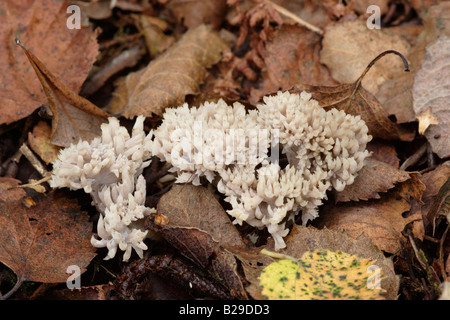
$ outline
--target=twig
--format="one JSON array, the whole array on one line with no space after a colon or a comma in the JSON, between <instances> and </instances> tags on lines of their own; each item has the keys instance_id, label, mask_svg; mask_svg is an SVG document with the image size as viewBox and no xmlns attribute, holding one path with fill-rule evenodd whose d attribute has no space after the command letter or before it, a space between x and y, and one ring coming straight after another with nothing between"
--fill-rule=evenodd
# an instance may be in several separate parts
<instances>
[{"instance_id":1,"label":"twig","mask_svg":"<svg viewBox=\"0 0 450 320\"><path fill-rule=\"evenodd\" d=\"M35 169L39 172L42 177L46 177L49 173L47 171L39 160L34 154L28 147L25 143L23 143L19 150L29 161Z\"/></svg>"},{"instance_id":2,"label":"twig","mask_svg":"<svg viewBox=\"0 0 450 320\"><path fill-rule=\"evenodd\" d=\"M12 295L19 289L22 284L24 280L24 275L23 275L19 278L18 278L16 283L12 289L4 295L3 296L0 292L0 300L5 300L9 298Z\"/></svg>"},{"instance_id":3,"label":"twig","mask_svg":"<svg viewBox=\"0 0 450 320\"><path fill-rule=\"evenodd\" d=\"M270 251L266 249L262 249L260 252L260 253L268 256L274 258L280 259L284 259L296 261L296 260L294 257L287 255L275 252Z\"/></svg>"},{"instance_id":4,"label":"twig","mask_svg":"<svg viewBox=\"0 0 450 320\"><path fill-rule=\"evenodd\" d=\"M405 170L418 162L426 152L427 150L427 143L424 143L415 153L406 159L400 167L400 170Z\"/></svg>"},{"instance_id":5,"label":"twig","mask_svg":"<svg viewBox=\"0 0 450 320\"><path fill-rule=\"evenodd\" d=\"M450 224L447 224L447 226L440 240L439 257L439 263L441 270L442 276L444 280L447 278L447 273L444 266L444 244L447 234L449 230Z\"/></svg>"},{"instance_id":6,"label":"twig","mask_svg":"<svg viewBox=\"0 0 450 320\"><path fill-rule=\"evenodd\" d=\"M293 20L297 23L307 28L312 31L317 33L321 35L323 35L323 31L317 27L305 21L291 12L284 8L276 4L269 0L265 0L266 3L270 5L277 11L281 14Z\"/></svg>"}]
</instances>

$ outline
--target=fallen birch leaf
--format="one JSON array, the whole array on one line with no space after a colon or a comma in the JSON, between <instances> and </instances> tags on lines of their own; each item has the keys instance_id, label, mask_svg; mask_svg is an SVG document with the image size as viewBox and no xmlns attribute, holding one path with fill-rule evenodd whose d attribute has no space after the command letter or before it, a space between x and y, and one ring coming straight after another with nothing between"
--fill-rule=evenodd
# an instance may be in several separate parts
<instances>
[{"instance_id":1,"label":"fallen birch leaf","mask_svg":"<svg viewBox=\"0 0 450 320\"><path fill-rule=\"evenodd\" d=\"M90 243L92 232L92 224L87 213L81 211L75 199L67 199L62 191L45 195L40 194L33 198L35 205L29 208L22 204L22 200L15 196L13 200L8 197L7 201L0 201L0 224L2 231L0 235L0 261L14 271L17 276L19 282L28 280L32 281L54 283L66 281L68 277L67 268L72 265L78 266L83 273L95 254L95 250ZM19 181L14 179L6 178L0 179L0 194L6 195L17 194ZM19 188L23 198L26 193Z\"/></svg>"},{"instance_id":2,"label":"fallen birch leaf","mask_svg":"<svg viewBox=\"0 0 450 320\"><path fill-rule=\"evenodd\" d=\"M367 159L364 167L359 172L353 184L346 186L344 190L341 192L336 193L336 202L342 202L375 199L379 199L380 197L379 193L383 193L393 188L398 183L408 180L410 176L406 171L400 170L390 165L380 161L369 158Z\"/></svg>"},{"instance_id":3,"label":"fallen birch leaf","mask_svg":"<svg viewBox=\"0 0 450 320\"><path fill-rule=\"evenodd\" d=\"M385 298L391 300L396 300L399 287L399 278L395 273L393 263L391 259L385 257L383 253L378 249L374 245L369 238L365 236L361 236L355 239L350 237L346 233L327 229L316 229L312 227L307 227L295 225L286 238L286 247L277 253L297 258L302 257L306 252L319 249L342 251L352 255L357 255L366 259L374 260L376 265L380 267L383 275L381 279L381 287L386 290ZM263 254L246 255L237 256L241 262L246 279L251 283L245 288L254 299L265 299L261 292L259 285L259 277L263 269L273 262L273 258ZM269 251L273 250L273 243L269 243L266 248Z\"/></svg>"},{"instance_id":4,"label":"fallen birch leaf","mask_svg":"<svg viewBox=\"0 0 450 320\"><path fill-rule=\"evenodd\" d=\"M423 220L420 212L404 217L403 215L407 213L411 210L412 201L416 201L420 202L425 186L420 180L417 173L410 173L411 177L410 179L398 185L386 195L382 196L381 199L362 202L355 202L341 203L336 205L330 204L322 207L320 215L313 223L318 227L326 227L335 231L348 233L351 237L356 238L364 234L369 237L378 248L389 253L393 253L400 248L404 240L402 233L405 226L412 221Z\"/></svg>"},{"instance_id":5,"label":"fallen birch leaf","mask_svg":"<svg viewBox=\"0 0 450 320\"><path fill-rule=\"evenodd\" d=\"M339 250L317 249L305 252L300 259L283 259L274 262L263 269L259 278L263 294L270 300L384 300L382 288L380 282L369 286L370 282L369 276L373 273L367 271L377 267L371 259L363 259L356 255L351 255ZM379 279L383 276L379 274Z\"/></svg>"},{"instance_id":6,"label":"fallen birch leaf","mask_svg":"<svg viewBox=\"0 0 450 320\"><path fill-rule=\"evenodd\" d=\"M25 55L20 48L15 45L14 39L17 38L28 46L37 56L42 57L43 62L62 83L75 92L79 91L93 64L98 53L98 46L95 32L88 28L74 29L68 29L66 25L68 16L67 11L68 5L66 1L54 0L28 1L20 0L5 0L0 2L0 58L0 101L0 124L8 124L27 117L35 110L45 104L47 100L39 82Z\"/></svg>"},{"instance_id":7,"label":"fallen birch leaf","mask_svg":"<svg viewBox=\"0 0 450 320\"><path fill-rule=\"evenodd\" d=\"M109 110L112 113L120 113L127 118L132 118L140 114L150 118L153 114L161 115L165 107L174 107L183 104L186 95L199 93L199 88L207 73L206 69L218 62L221 58L221 54L228 46L209 26L201 25L184 34L175 44L153 61L145 68L120 79L117 84Z\"/></svg>"},{"instance_id":8,"label":"fallen birch leaf","mask_svg":"<svg viewBox=\"0 0 450 320\"><path fill-rule=\"evenodd\" d=\"M29 60L47 96L50 109L52 116L52 122L51 143L58 146L67 147L72 143L76 143L80 140L90 140L101 134L100 124L106 122L109 114L96 106L86 99L80 96L68 88L56 78L36 56L32 53L21 43L17 40L17 44L22 47Z\"/></svg>"}]
</instances>

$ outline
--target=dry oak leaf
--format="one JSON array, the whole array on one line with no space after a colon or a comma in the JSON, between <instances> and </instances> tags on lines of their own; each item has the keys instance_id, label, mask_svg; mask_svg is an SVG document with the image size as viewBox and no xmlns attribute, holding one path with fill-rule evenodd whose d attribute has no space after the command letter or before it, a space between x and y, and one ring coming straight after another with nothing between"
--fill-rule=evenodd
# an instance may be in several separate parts
<instances>
[{"instance_id":1,"label":"dry oak leaf","mask_svg":"<svg viewBox=\"0 0 450 320\"><path fill-rule=\"evenodd\" d=\"M26 192L20 189L22 199L17 196L19 180L8 178L0 178L0 196L8 195L6 201L0 199L0 226L2 231L0 235L0 261L14 271L19 281L33 281L49 283L65 282L68 277L67 268L72 265L78 266L83 273L87 266L97 253L90 243L92 232L92 224L89 220L89 215L85 212L81 211L76 199L68 199L63 192L52 192L47 195L40 194L33 198L35 205L30 207L25 206L22 202ZM17 194L12 199L8 198L10 194Z\"/></svg>"},{"instance_id":2,"label":"dry oak leaf","mask_svg":"<svg viewBox=\"0 0 450 320\"><path fill-rule=\"evenodd\" d=\"M375 265L379 266L383 275L381 282L381 287L386 290L385 299L396 300L399 287L399 278L395 273L393 262L390 258L386 258L383 253L373 244L369 238L363 235L354 239L344 232L330 230L326 228L318 229L311 227L306 227L298 225L294 225L291 231L286 238L286 247L278 252L281 254L298 258L302 257L305 252L318 249L337 250L368 259L375 260ZM266 299L261 293L258 278L264 268L274 261L271 257L261 254L243 254L237 257L241 262L245 276L249 283L246 289L254 299ZM273 251L274 245L272 240L266 247L266 249ZM260 247L257 252L261 251Z\"/></svg>"},{"instance_id":3,"label":"dry oak leaf","mask_svg":"<svg viewBox=\"0 0 450 320\"><path fill-rule=\"evenodd\" d=\"M95 32L88 28L74 29L68 29L66 25L68 4L66 1L54 0L31 1L27 0L1 0L0 5L0 58L0 101L0 124L17 121L30 115L33 111L46 103L46 97L36 76L21 48L15 45L14 39L18 38L30 48L37 56L42 57L44 64L69 88L75 92L79 91L93 64L98 53L98 46Z\"/></svg>"},{"instance_id":4,"label":"dry oak leaf","mask_svg":"<svg viewBox=\"0 0 450 320\"><path fill-rule=\"evenodd\" d=\"M419 133L424 134L431 145L433 152L437 154L440 158L446 158L450 156L450 110L449 106L450 98L450 63L450 37L442 36L435 42L426 47L426 53L422 61L421 67L417 72L415 76L413 88L413 105L419 124Z\"/></svg>"},{"instance_id":5,"label":"dry oak leaf","mask_svg":"<svg viewBox=\"0 0 450 320\"><path fill-rule=\"evenodd\" d=\"M404 54L408 53L410 49L409 43L399 36L384 29L369 29L366 25L366 20L356 20L339 23L326 28L322 44L323 46L320 56L320 61L329 68L334 79L341 83L348 83L357 78L369 63L373 57L386 50L394 50ZM362 81L363 87L376 96L379 86L387 80L395 78L402 69L401 61L390 55L375 65L371 69L368 76Z\"/></svg>"},{"instance_id":6,"label":"dry oak leaf","mask_svg":"<svg viewBox=\"0 0 450 320\"><path fill-rule=\"evenodd\" d=\"M346 186L344 190L336 193L335 202L342 202L375 199L379 199L380 197L379 193L386 192L394 187L398 183L408 180L410 176L407 171L400 170L383 162L371 158L366 159L364 167L359 172L353 184Z\"/></svg>"},{"instance_id":7,"label":"dry oak leaf","mask_svg":"<svg viewBox=\"0 0 450 320\"><path fill-rule=\"evenodd\" d=\"M77 143L80 140L91 140L101 134L100 124L106 122L109 114L96 106L67 87L55 77L39 59L23 45L20 41L16 40L17 44L22 47L41 84L48 99L49 108L52 118L51 143L58 146L67 147L73 143Z\"/></svg>"},{"instance_id":8,"label":"dry oak leaf","mask_svg":"<svg viewBox=\"0 0 450 320\"><path fill-rule=\"evenodd\" d=\"M220 60L222 51L229 47L209 26L201 25L186 32L176 43L150 63L146 68L130 74L118 81L109 109L110 113L120 113L127 118L132 118L139 114L150 118L154 114L161 115L165 107L174 107L183 104L186 95L199 93L199 88L207 74L207 69Z\"/></svg>"},{"instance_id":9,"label":"dry oak leaf","mask_svg":"<svg viewBox=\"0 0 450 320\"><path fill-rule=\"evenodd\" d=\"M157 214L149 216L146 221L147 228L157 232L177 249L186 257L204 269L228 288L233 296L243 299L248 298L237 270L238 266L235 257L229 250L246 246L235 226L234 227L225 211L211 192L201 186L175 184L167 193L162 196L157 205Z\"/></svg>"},{"instance_id":10,"label":"dry oak leaf","mask_svg":"<svg viewBox=\"0 0 450 320\"><path fill-rule=\"evenodd\" d=\"M392 253L401 248L404 241L402 232L407 224L414 221L421 221L422 217L420 212L404 217L411 209L412 204L416 201L420 202L425 186L420 180L417 173L410 173L411 179L399 184L387 194L382 196L381 199L361 202L351 202L336 204L329 204L321 208L321 212L319 218L314 221L314 225L318 227L325 227L340 232L346 231L351 237L356 238L364 234L369 237L376 246L381 250Z\"/></svg>"}]
</instances>

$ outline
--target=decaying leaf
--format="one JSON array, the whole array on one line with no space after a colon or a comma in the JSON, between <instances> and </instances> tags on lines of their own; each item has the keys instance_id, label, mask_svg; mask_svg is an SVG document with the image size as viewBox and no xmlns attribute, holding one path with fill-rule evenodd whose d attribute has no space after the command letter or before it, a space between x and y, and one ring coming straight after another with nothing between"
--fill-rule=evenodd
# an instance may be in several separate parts
<instances>
[{"instance_id":1,"label":"decaying leaf","mask_svg":"<svg viewBox=\"0 0 450 320\"><path fill-rule=\"evenodd\" d=\"M245 299L247 295L237 271L237 264L235 258L228 249L245 247L245 244L236 228L232 224L225 211L212 194L205 188L201 186L185 185L179 185L175 184L170 191L161 197L158 203L156 216L152 215L147 220L147 227L159 233L185 256L192 261L209 272L214 278L219 279L231 292L233 296Z\"/></svg>"},{"instance_id":2,"label":"decaying leaf","mask_svg":"<svg viewBox=\"0 0 450 320\"><path fill-rule=\"evenodd\" d=\"M448 62L450 58L450 37L440 37L437 41L431 44L426 47L426 53L422 61L421 67L417 72L415 76L413 90L413 104L415 112L419 122L419 133L424 134L427 139L430 143L433 151L441 158L445 158L450 156L450 110L449 106L450 94L450 66Z\"/></svg>"},{"instance_id":3,"label":"decaying leaf","mask_svg":"<svg viewBox=\"0 0 450 320\"><path fill-rule=\"evenodd\" d=\"M189 28L193 28L202 24L214 26L213 28L219 27L225 17L227 10L227 0L192 0L188 1L182 0L170 0L166 7L173 12L178 21L182 21L185 26Z\"/></svg>"},{"instance_id":4,"label":"decaying leaf","mask_svg":"<svg viewBox=\"0 0 450 320\"><path fill-rule=\"evenodd\" d=\"M351 237L356 238L363 234L369 237L376 246L381 250L392 253L401 248L404 239L402 232L405 226L409 223L416 220L421 221L422 217L418 212L412 215L405 217L403 215L409 212L411 208L412 201L421 202L422 194L426 186L420 180L417 173L410 173L411 179L401 183L377 200L370 200L366 202L353 202L327 205L322 208L319 218L314 221L314 225L321 227L326 227L332 230L347 232Z\"/></svg>"},{"instance_id":5,"label":"decaying leaf","mask_svg":"<svg viewBox=\"0 0 450 320\"><path fill-rule=\"evenodd\" d=\"M341 251L322 249L306 251L300 259L283 259L272 263L263 269L259 278L263 293L270 300L383 300L381 285L381 273L373 277L371 270L379 269L371 259L363 259L355 255L351 255Z\"/></svg>"},{"instance_id":6,"label":"decaying leaf","mask_svg":"<svg viewBox=\"0 0 450 320\"><path fill-rule=\"evenodd\" d=\"M19 47L15 45L14 39L17 38L35 53L59 80L66 86L75 92L79 91L98 54L98 46L95 33L90 28L72 29L67 29L67 2L56 0L28 1L5 0L0 2L0 58L0 101L0 123L10 123L29 116L32 112L44 104L47 100L39 82L25 55Z\"/></svg>"},{"instance_id":7,"label":"decaying leaf","mask_svg":"<svg viewBox=\"0 0 450 320\"><path fill-rule=\"evenodd\" d=\"M365 19L357 19L359 20L350 21L332 25L327 28L324 35L320 61L329 68L334 79L341 83L348 83L354 81L361 73L373 58L386 49L394 50L406 55L410 48L408 42L396 34L391 33L388 29L368 29ZM372 67L369 74L362 82L363 86L370 92L376 96L379 86L384 82L395 77L401 69L401 61L390 55Z\"/></svg>"},{"instance_id":8,"label":"decaying leaf","mask_svg":"<svg viewBox=\"0 0 450 320\"><path fill-rule=\"evenodd\" d=\"M22 47L30 62L42 86L47 97L52 116L52 122L51 143L58 146L67 147L72 143L76 143L80 140L90 140L101 134L100 124L106 122L109 114L96 106L67 87L54 76L39 59L22 44L17 41L17 44Z\"/></svg>"},{"instance_id":9,"label":"decaying leaf","mask_svg":"<svg viewBox=\"0 0 450 320\"><path fill-rule=\"evenodd\" d=\"M188 31L171 47L164 53L154 60L145 68L120 79L117 84L109 110L113 113L120 113L127 118L132 118L138 115L150 116L154 114L161 115L165 108L181 105L184 101L186 95L198 93L200 85L203 81L207 73L206 69L220 60L222 51L227 48L227 44L208 26L202 25Z\"/></svg>"},{"instance_id":10,"label":"decaying leaf","mask_svg":"<svg viewBox=\"0 0 450 320\"><path fill-rule=\"evenodd\" d=\"M17 189L19 181L14 179L2 178L0 182L0 194L7 196L6 201L0 199L0 224L2 231L0 235L0 261L14 271L17 276L19 282L27 280L31 281L55 283L66 281L69 275L67 271L68 267L73 265L78 266L83 273L95 254L95 250L90 243L92 232L92 224L87 213L81 211L75 199L68 199L62 191L45 195L40 194L33 198L35 205L31 207L25 206L17 193L21 192L21 198L25 197L25 191ZM15 194L13 198L8 197Z\"/></svg>"},{"instance_id":11,"label":"decaying leaf","mask_svg":"<svg viewBox=\"0 0 450 320\"><path fill-rule=\"evenodd\" d=\"M56 146L51 143L51 127L44 121L40 121L33 129L33 131L28 133L28 141L32 150L39 155L42 160L47 164L51 163L57 158L60 148Z\"/></svg>"},{"instance_id":12,"label":"decaying leaf","mask_svg":"<svg viewBox=\"0 0 450 320\"><path fill-rule=\"evenodd\" d=\"M443 163L433 170L428 172L424 173L421 179L426 187L423 193L423 198L424 205L416 210L421 211L424 221L425 228L431 234L435 233L436 222L439 217L440 213L445 214L446 202L447 200L445 184L450 180L450 161L448 161Z\"/></svg>"},{"instance_id":13,"label":"decaying leaf","mask_svg":"<svg viewBox=\"0 0 450 320\"><path fill-rule=\"evenodd\" d=\"M280 28L275 31L270 40L265 43L265 51L263 75L263 82L261 89L253 90L250 98L250 102L256 102L268 92L274 92L278 90L286 90L300 83L312 85L335 85L336 83L332 78L327 68L319 62L320 42L321 36L305 28L295 25L283 24Z\"/></svg>"},{"instance_id":14,"label":"decaying leaf","mask_svg":"<svg viewBox=\"0 0 450 320\"><path fill-rule=\"evenodd\" d=\"M394 187L397 183L405 181L409 179L410 175L405 171L397 169L394 167L381 161L368 158L364 166L359 173L353 184L346 186L342 192L337 192L335 200L338 202L354 201L374 199L379 199L380 197L379 193L386 192Z\"/></svg>"},{"instance_id":15,"label":"decaying leaf","mask_svg":"<svg viewBox=\"0 0 450 320\"><path fill-rule=\"evenodd\" d=\"M386 291L385 298L391 300L397 299L397 294L399 287L399 279L394 270L394 266L392 260L385 257L383 253L375 247L369 238L365 236L361 236L355 239L350 237L344 232L335 231L324 228L320 230L312 227L307 227L295 225L286 238L286 248L279 251L280 254L295 257L302 257L306 252L319 249L342 251L352 255L357 255L363 258L375 261L375 265L380 267L383 275L381 282L381 287ZM250 295L255 299L266 299L261 293L261 288L259 285L259 277L263 269L273 262L273 258L263 254L247 254L237 255L242 265L245 276L250 283L246 288ZM273 243L269 243L266 248L270 251L273 250Z\"/></svg>"},{"instance_id":16,"label":"decaying leaf","mask_svg":"<svg viewBox=\"0 0 450 320\"><path fill-rule=\"evenodd\" d=\"M395 140L399 138L399 130L395 123L390 120L387 114L377 99L369 92L355 82L351 84L344 84L333 87L321 86L314 86L299 84L291 91L296 92L306 91L311 93L313 98L318 101L321 106L326 109L330 109L334 108L345 111L346 113L354 115L360 115L365 122L369 129L369 133L374 137L389 140Z\"/></svg>"}]
</instances>

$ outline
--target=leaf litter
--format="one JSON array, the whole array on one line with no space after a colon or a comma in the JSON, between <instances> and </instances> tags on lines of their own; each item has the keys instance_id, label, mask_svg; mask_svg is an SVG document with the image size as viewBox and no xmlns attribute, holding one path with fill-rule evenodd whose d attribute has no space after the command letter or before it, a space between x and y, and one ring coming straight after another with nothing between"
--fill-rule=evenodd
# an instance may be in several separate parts
<instances>
[{"instance_id":1,"label":"leaf litter","mask_svg":"<svg viewBox=\"0 0 450 320\"><path fill-rule=\"evenodd\" d=\"M143 173L147 178L147 203L158 210L146 219L146 227L160 237L151 241L147 255L123 265L98 261L89 242L97 212L85 198L74 200L69 190L36 192L22 183L38 179L37 171L20 153L19 148L26 141L48 169L58 149L82 138L89 139L98 134L100 125L112 113L128 126L129 120L142 113L147 117L146 130L157 127L164 109L195 101L221 98L242 102L251 109L263 96L279 90L309 91L322 107L339 109L364 118L374 139L368 147L373 154L353 184L340 193L329 193L318 220L306 227L292 221L285 248L276 254L300 259L306 252L340 252L370 260L382 269L381 287L386 299L438 298L440 285L450 271L448 219L448 133L445 104L448 100L438 72L444 73L448 32L446 3L419 5L414 1L402 7L396 3L378 2L385 15L381 32L365 28L365 3L248 0L208 1L160 1L156 4L120 1L97 16L92 11L90 25L65 36L66 28L57 28L65 19L64 2L46 0L32 5L36 13L50 7L55 27L45 31L41 22L32 19L32 10L17 18L23 1L5 1L0 8L3 44L0 51L12 63L0 65L3 101L0 149L0 220L5 233L0 240L1 274L10 268L17 277L17 285L5 297L13 295L23 280L48 283L65 281L62 272L67 261L82 266L82 272L109 275L111 281L83 283L81 291L46 289L44 295L58 299L146 299L170 298L267 299L259 280L264 269L276 260L260 251L273 250L273 241L263 230L233 225L225 211L226 206L212 184L200 187L174 184L166 164L156 161ZM89 89L89 99L95 99L96 105L78 94L99 49L101 53L95 67L97 71L131 48L140 52L118 69L104 70L100 81ZM25 248L41 248L43 239L51 241L40 254ZM424 17L423 25L413 17L418 12ZM44 120L42 105L46 106L48 120ZM14 38L20 39L23 49L14 44ZM100 26L104 34L93 31ZM55 253L54 247L65 249ZM38 289L34 296L43 295Z\"/></svg>"}]
</instances>

